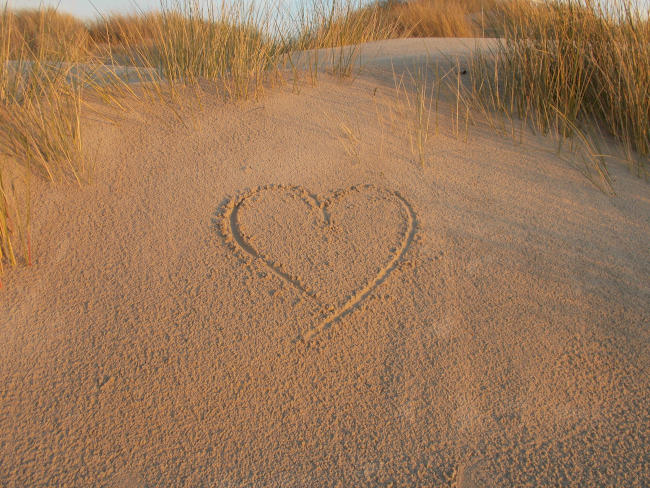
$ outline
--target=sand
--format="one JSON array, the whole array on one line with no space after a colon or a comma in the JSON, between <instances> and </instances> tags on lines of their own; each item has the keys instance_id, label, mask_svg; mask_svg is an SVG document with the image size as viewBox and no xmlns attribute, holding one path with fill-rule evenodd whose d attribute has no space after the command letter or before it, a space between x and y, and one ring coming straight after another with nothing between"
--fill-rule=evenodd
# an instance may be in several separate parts
<instances>
[{"instance_id":1,"label":"sand","mask_svg":"<svg viewBox=\"0 0 650 488\"><path fill-rule=\"evenodd\" d=\"M322 75L319 85L293 93L291 84L273 89L260 102L222 103L205 96L198 110L187 109L182 122L169 111L146 102L114 123L87 116L88 150L96 164L94 182L82 189L43 185L34 204L34 266L5 272L0 297L0 486L212 487L267 486L647 486L650 479L650 279L650 190L623 165L611 163L617 197L602 194L540 138L521 144L481 127L471 128L467 142L453 133L453 107L442 107L439 133L429 140L426 168L419 166L407 140L389 121L384 102L393 95L392 70L432 52L463 54L461 41L403 41L373 45L379 50L352 84ZM342 142L341 123L359 132L355 155Z\"/></svg>"}]
</instances>

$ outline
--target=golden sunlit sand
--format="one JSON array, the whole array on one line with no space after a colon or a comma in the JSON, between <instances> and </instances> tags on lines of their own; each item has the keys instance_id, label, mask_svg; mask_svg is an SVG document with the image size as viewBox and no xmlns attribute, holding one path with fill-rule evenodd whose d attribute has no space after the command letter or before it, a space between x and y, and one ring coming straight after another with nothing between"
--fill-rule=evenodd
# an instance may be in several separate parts
<instances>
[{"instance_id":1,"label":"golden sunlit sand","mask_svg":"<svg viewBox=\"0 0 650 488\"><path fill-rule=\"evenodd\" d=\"M616 198L598 189L571 164L575 156L540 136L503 137L487 126L468 124L451 99L442 98L421 151L407 118L408 102L395 97L396 81L408 70L436 62L449 76L474 46L474 40L410 39L372 43L362 52L363 68L351 81L322 74L318 86L275 86L260 101L222 102L202 93L176 115L161 104L130 101L131 110L109 119L88 115L83 127L94 165L93 183L74 191L34 179L37 210L32 221L33 265L6 270L0 298L0 486L222 487L419 486L646 486L650 477L649 443L650 201L647 184L621 164L609 166Z\"/></svg>"}]
</instances>

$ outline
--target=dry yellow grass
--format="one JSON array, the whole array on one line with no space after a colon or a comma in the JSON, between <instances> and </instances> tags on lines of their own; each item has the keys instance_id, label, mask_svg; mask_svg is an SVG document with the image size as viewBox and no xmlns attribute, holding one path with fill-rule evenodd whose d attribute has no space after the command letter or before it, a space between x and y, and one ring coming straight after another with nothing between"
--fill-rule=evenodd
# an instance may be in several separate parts
<instances>
[{"instance_id":1,"label":"dry yellow grass","mask_svg":"<svg viewBox=\"0 0 650 488\"><path fill-rule=\"evenodd\" d=\"M482 35L484 31L484 13L494 8L496 0L414 0L405 2L388 2L383 8L385 16L394 20L397 26L396 32L399 36L422 37L472 37Z\"/></svg>"},{"instance_id":2,"label":"dry yellow grass","mask_svg":"<svg viewBox=\"0 0 650 488\"><path fill-rule=\"evenodd\" d=\"M15 15L5 7L0 15L0 128L0 151L4 157L0 163L0 261L5 260L15 266L21 253L26 264L31 262L31 248L29 224L31 216L30 180L33 172L53 181L70 176L79 183L83 177L84 165L81 155L80 121L82 84L75 75L73 61L78 60L82 52L76 41L82 36L71 18L63 17L61 23L53 22L57 17L50 9L36 13Z\"/></svg>"},{"instance_id":3,"label":"dry yellow grass","mask_svg":"<svg viewBox=\"0 0 650 488\"><path fill-rule=\"evenodd\" d=\"M303 8L297 18L290 22L289 32L293 31L297 34L280 33L283 41L282 51L288 54L287 58L290 66L295 68L293 56L296 55L304 61L303 53L307 52L307 67L313 83L316 79L320 68L325 63L333 74L342 77L350 77L358 57L360 44L372 41L386 39L396 36L396 21L386 15L382 5L375 3L369 5L359 0L348 0L327 2L316 0L313 4ZM327 55L322 55L318 50L327 50ZM294 79L298 76L294 68Z\"/></svg>"},{"instance_id":4,"label":"dry yellow grass","mask_svg":"<svg viewBox=\"0 0 650 488\"><path fill-rule=\"evenodd\" d=\"M509 3L493 13L504 27L504 39L493 54L477 54L470 67L471 83L470 96L481 108L519 118L536 130L545 133L553 131L563 139L574 136L587 140L585 133L601 130L608 132L624 146L633 170L640 176L648 178L648 158L650 154L650 24L639 6L626 0L620 0L609 5L609 10L594 2L578 0L559 1L537 4L522 0ZM610 187L605 158L594 148L592 170L605 186Z\"/></svg>"},{"instance_id":5,"label":"dry yellow grass","mask_svg":"<svg viewBox=\"0 0 650 488\"><path fill-rule=\"evenodd\" d=\"M21 51L27 49L40 59L55 60L65 59L70 60L80 60L87 52L90 40L89 34L84 23L73 16L60 12L53 8L43 8L36 10L19 10L12 13L12 24L13 28L11 33L9 43L12 47L11 56L13 58L24 56ZM5 5L4 9L7 14L9 10Z\"/></svg>"}]
</instances>

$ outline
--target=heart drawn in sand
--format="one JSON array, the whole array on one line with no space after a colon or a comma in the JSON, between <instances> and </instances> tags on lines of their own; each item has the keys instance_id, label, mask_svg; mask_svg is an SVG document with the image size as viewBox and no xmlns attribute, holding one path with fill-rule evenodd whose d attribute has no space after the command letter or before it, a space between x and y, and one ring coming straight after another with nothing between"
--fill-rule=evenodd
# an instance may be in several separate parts
<instances>
[{"instance_id":1,"label":"heart drawn in sand","mask_svg":"<svg viewBox=\"0 0 650 488\"><path fill-rule=\"evenodd\" d=\"M256 188L230 201L225 207L221 227L227 241L240 253L262 261L273 273L319 304L323 312L319 322L301 337L306 342L358 306L396 267L413 240L416 224L415 214L406 200L396 192L367 185L337 191L321 198L300 187L273 185Z\"/></svg>"}]
</instances>

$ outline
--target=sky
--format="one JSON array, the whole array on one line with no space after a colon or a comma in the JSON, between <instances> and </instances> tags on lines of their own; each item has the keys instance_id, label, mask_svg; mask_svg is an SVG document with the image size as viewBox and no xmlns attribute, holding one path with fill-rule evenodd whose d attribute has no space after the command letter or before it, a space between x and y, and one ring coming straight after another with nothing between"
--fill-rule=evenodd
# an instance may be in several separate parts
<instances>
[{"instance_id":1,"label":"sky","mask_svg":"<svg viewBox=\"0 0 650 488\"><path fill-rule=\"evenodd\" d=\"M86 19L91 19L97 16L98 11L103 14L116 12L125 13L136 12L136 5L138 10L148 10L156 8L160 4L160 0L9 0L9 5L15 8L36 8L42 5L53 6L57 6L60 11L67 12Z\"/></svg>"},{"instance_id":2,"label":"sky","mask_svg":"<svg viewBox=\"0 0 650 488\"><path fill-rule=\"evenodd\" d=\"M177 0L8 0L9 7L18 8L37 8L43 5L57 7L59 11L70 13L78 17L85 19L92 19L98 17L98 12L102 14L113 13L132 13L140 11L154 10L159 8L162 2L173 6ZM254 2L260 5L269 5L278 6L282 5L293 6L310 2L303 0L256 0L244 0L244 4L249 4ZM217 5L221 4L222 0L199 0L200 3L205 4L211 3ZM242 0L225 0L226 4L236 2L240 2ZM4 4L7 0L0 0L0 6Z\"/></svg>"},{"instance_id":3,"label":"sky","mask_svg":"<svg viewBox=\"0 0 650 488\"><path fill-rule=\"evenodd\" d=\"M138 10L149 10L157 8L160 4L160 0L9 0L9 5L15 8L33 8L41 5L56 6L62 11L70 13L85 19L91 19L97 17L98 10L101 14L114 13L132 13ZM650 0L637 0L642 4L650 9ZM295 5L301 3L300 0L285 0L286 3ZM599 0L605 5L615 0ZM4 4L3 0L0 0L0 5ZM215 0L216 4L222 0Z\"/></svg>"}]
</instances>

